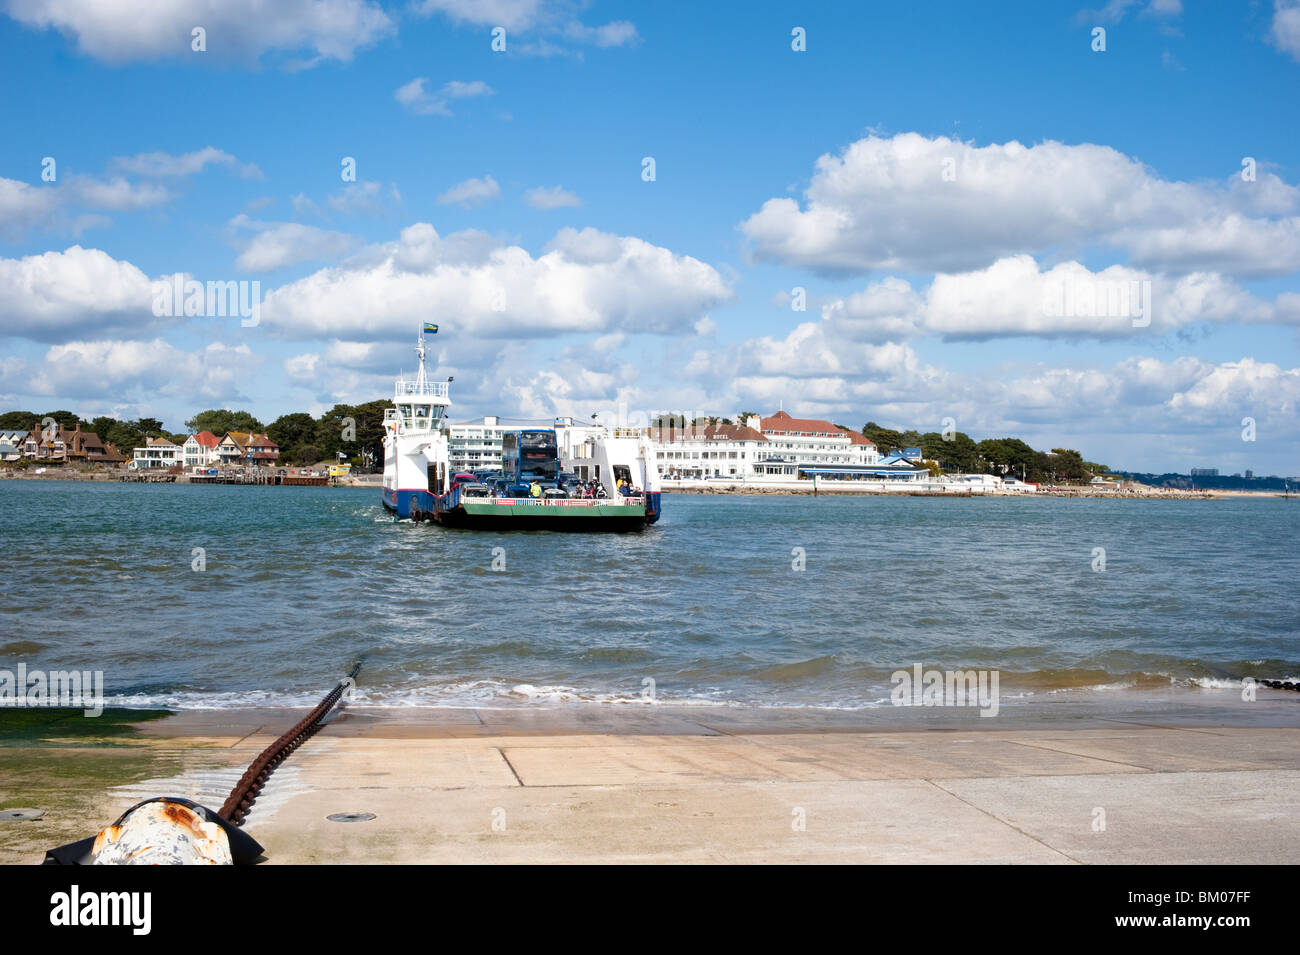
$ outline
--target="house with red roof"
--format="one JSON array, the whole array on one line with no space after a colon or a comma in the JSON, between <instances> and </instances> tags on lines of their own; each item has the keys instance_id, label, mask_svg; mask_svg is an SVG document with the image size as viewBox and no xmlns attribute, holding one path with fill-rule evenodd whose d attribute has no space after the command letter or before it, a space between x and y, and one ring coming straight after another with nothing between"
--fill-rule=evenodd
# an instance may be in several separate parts
<instances>
[{"instance_id":1,"label":"house with red roof","mask_svg":"<svg viewBox=\"0 0 1300 955\"><path fill-rule=\"evenodd\" d=\"M220 441L213 433L205 430L198 433L189 435L182 447L185 467L205 467L219 463L217 451Z\"/></svg>"}]
</instances>

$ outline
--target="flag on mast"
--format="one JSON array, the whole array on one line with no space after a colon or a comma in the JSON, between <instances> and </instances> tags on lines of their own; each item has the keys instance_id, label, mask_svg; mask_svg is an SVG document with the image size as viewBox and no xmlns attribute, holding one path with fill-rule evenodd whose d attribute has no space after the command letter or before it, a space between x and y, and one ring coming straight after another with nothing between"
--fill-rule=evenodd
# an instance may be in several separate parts
<instances>
[{"instance_id":1,"label":"flag on mast","mask_svg":"<svg viewBox=\"0 0 1300 955\"><path fill-rule=\"evenodd\" d=\"M426 322L423 325L424 332L432 334L437 333L438 329L438 325L434 323Z\"/></svg>"}]
</instances>

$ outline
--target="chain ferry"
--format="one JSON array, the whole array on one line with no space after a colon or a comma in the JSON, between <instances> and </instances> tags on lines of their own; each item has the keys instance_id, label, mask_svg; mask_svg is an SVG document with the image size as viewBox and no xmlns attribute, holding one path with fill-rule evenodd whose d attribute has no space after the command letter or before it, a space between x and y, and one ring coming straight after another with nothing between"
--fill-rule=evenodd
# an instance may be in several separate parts
<instances>
[{"instance_id":1,"label":"chain ferry","mask_svg":"<svg viewBox=\"0 0 1300 955\"><path fill-rule=\"evenodd\" d=\"M656 522L660 515L660 487L655 454L648 435L638 430L573 424L570 419L557 419L554 427L511 430L504 432L500 472L457 472L449 467L450 379L435 382L425 373L425 332L436 333L437 326L427 322L417 340L418 371L414 379L398 377L392 407L385 410L382 503L396 517L466 528L613 531L637 530Z\"/></svg>"}]
</instances>

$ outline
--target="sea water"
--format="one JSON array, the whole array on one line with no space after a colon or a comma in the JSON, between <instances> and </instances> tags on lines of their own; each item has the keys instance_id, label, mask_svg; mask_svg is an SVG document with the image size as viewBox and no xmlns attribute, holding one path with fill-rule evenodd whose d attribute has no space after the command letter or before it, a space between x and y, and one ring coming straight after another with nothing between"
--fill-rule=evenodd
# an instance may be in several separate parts
<instances>
[{"instance_id":1,"label":"sea water","mask_svg":"<svg viewBox=\"0 0 1300 955\"><path fill-rule=\"evenodd\" d=\"M997 671L1003 707L1060 693L1119 693L1173 685L1232 688L1244 677L1293 678L1300 674L1300 501L664 495L663 520L642 532L626 534L496 533L393 521L381 507L378 490L134 484L9 480L0 484L0 666L102 671L108 704L202 707L313 704L356 658L364 661L355 700L373 705L522 705L547 702L856 708L889 705L893 674L914 669Z\"/></svg>"}]
</instances>

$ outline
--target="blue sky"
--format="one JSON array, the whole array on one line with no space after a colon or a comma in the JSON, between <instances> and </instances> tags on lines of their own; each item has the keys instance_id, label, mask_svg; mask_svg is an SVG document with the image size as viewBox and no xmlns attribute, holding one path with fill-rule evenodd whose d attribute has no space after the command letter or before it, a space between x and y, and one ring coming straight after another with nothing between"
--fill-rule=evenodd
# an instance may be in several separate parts
<instances>
[{"instance_id":1,"label":"blue sky","mask_svg":"<svg viewBox=\"0 0 1300 955\"><path fill-rule=\"evenodd\" d=\"M1300 196L1293 103L1300 101L1300 11L1294 3L1121 2L1094 9L1066 3L734 5L426 1L283 0L270 15L250 0L177 0L166 15L141 13L129 3L9 0L0 21L6 91L0 158L0 405L162 418L174 429L201 407L247 407L262 417L387 396L421 319L437 320L440 371L456 375L454 416L625 413L635 421L662 410L722 414L783 407L857 427L865 421L940 431L945 417L978 438L1016 433L1039 447L1069 446L1118 468L1299 473ZM264 305L256 328L227 317L161 318L152 313L151 283L179 271L202 281L259 281ZM1047 289L1106 289L1151 282L1151 318L1046 315ZM356 183L339 178L344 156L356 159ZM207 50L191 50L192 27L204 26ZM491 49L495 26L505 27L506 51ZM41 180L44 157L55 159L56 181ZM793 27L805 29L806 50L791 49ZM655 181L642 179L642 158L655 158ZM1255 421L1255 441L1242 441L1243 419Z\"/></svg>"}]
</instances>

